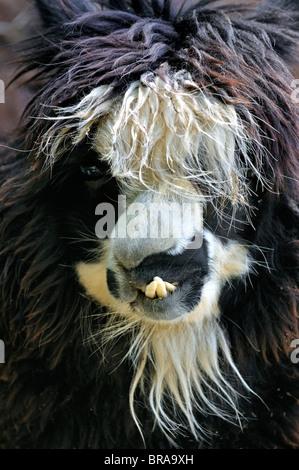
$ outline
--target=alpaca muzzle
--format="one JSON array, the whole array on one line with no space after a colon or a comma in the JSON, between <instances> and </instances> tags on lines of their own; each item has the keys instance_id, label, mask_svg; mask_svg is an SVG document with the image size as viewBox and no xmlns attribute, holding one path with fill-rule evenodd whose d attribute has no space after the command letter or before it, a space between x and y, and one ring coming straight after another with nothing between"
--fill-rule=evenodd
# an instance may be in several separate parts
<instances>
[{"instance_id":1,"label":"alpaca muzzle","mask_svg":"<svg viewBox=\"0 0 299 470\"><path fill-rule=\"evenodd\" d=\"M107 283L110 293L116 298L122 301L129 302L136 311L155 319L173 319L189 311L199 302L202 282L207 273L207 254L199 231L202 225L201 210L198 203L188 201L181 197L173 198L167 200L149 192L145 192L140 194L121 216L116 225L110 241L110 248L107 265ZM120 233L128 232L129 228L131 231L126 238L115 236Z\"/></svg>"}]
</instances>

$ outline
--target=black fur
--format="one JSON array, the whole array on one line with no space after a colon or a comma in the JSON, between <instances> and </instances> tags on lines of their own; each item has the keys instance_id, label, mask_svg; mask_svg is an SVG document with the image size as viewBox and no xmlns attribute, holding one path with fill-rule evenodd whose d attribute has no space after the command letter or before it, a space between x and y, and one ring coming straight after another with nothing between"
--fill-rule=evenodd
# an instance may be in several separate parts
<instances>
[{"instance_id":1,"label":"black fur","mask_svg":"<svg viewBox=\"0 0 299 470\"><path fill-rule=\"evenodd\" d=\"M213 434L207 441L196 441L188 432L177 439L177 445L186 448L299 448L299 398L298 365L291 361L291 341L299 336L296 312L298 277L298 249L295 242L298 235L298 109L291 99L292 65L298 40L299 13L293 4L259 2L257 6L229 6L213 9L211 1L199 1L194 9L185 7L185 2L126 0L111 1L103 10L94 7L97 1L36 1L41 16L42 32L25 44L22 60L24 64L21 72L34 71L34 82L39 90L24 113L22 130L11 146L19 151L5 149L1 154L0 225L0 299L1 303L0 336L6 347L6 364L0 364L0 444L2 448L143 448L143 442L130 414L128 400L132 372L129 363L120 361L128 346L125 337L115 345L105 359L82 340L93 330L104 327L105 317L90 317L99 311L99 306L85 297L73 270L74 261L91 258L91 252L98 244L93 233L95 223L94 208L100 201L114 200L118 192L116 183L110 174L99 192L93 191L79 167L93 162L91 151L87 161L76 148L61 152L49 168L44 168L43 155L35 153L41 138L53 123L36 117L53 116L55 106L63 107L77 102L96 86L109 83L113 88L113 96L119 95L146 70L163 75L162 65L173 70L187 69L198 84L226 103L232 103L251 134L256 134L250 116L256 116L261 128L261 143L267 150L263 164L264 176L271 180L271 189L262 190L254 179L251 183L256 189L254 228L248 227L243 234L237 231L232 237L241 237L262 248L264 253L252 247L251 254L259 263L247 286L235 279L223 292L221 299L221 322L225 325L236 364L249 385L260 396L242 401L241 410L244 415L243 430L210 415L198 416L198 421ZM157 428L153 429L154 421L146 403L139 402L138 413L148 448L167 448L172 446ZM218 227L211 213L207 223L222 237L229 231ZM89 239L77 240L81 232L90 234ZM86 317L95 318L91 323L81 323ZM88 140L81 152L86 155Z\"/></svg>"}]
</instances>

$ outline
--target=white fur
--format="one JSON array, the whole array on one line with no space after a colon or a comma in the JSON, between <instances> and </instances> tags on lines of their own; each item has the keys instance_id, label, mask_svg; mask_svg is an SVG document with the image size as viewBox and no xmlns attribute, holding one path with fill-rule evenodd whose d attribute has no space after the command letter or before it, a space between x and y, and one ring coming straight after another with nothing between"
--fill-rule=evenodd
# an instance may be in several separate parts
<instances>
[{"instance_id":1,"label":"white fur","mask_svg":"<svg viewBox=\"0 0 299 470\"><path fill-rule=\"evenodd\" d=\"M228 198L231 202L248 205L248 195L251 190L247 186L246 172L250 168L265 185L261 172L262 149L256 158L260 163L258 168L254 167L249 154L254 141L247 133L233 106L224 104L219 100L208 95L193 82L186 72L178 72L164 81L151 72L141 76L140 80L131 83L124 95L120 97L106 100L107 95L112 89L108 86L101 86L93 90L76 105L65 109L56 108L57 115L53 120L65 122L65 126L57 132L54 124L42 141L41 147L48 157L47 161L50 165L60 153L77 144L87 135L94 124L98 127L92 142L100 157L110 164L112 173L120 182L125 190L137 191L145 187L158 192L163 185L168 190L182 193L186 197L191 183L198 185L198 196L213 201L215 197ZM191 191L192 199L195 194Z\"/></svg>"}]
</instances>

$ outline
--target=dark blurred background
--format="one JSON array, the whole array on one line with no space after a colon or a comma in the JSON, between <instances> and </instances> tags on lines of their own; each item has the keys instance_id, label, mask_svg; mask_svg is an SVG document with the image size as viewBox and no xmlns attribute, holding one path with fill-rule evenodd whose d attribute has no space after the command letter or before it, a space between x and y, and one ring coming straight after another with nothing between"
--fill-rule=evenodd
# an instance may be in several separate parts
<instances>
[{"instance_id":1,"label":"dark blurred background","mask_svg":"<svg viewBox=\"0 0 299 470\"><path fill-rule=\"evenodd\" d=\"M27 0L0 0L0 79L3 80L5 87L5 103L0 102L0 140L17 126L20 115L29 96L29 91L23 88L18 88L19 83L6 89L8 83L15 71L16 67L13 62L16 55L16 47L14 44L25 38L29 31L30 19L30 15L26 8L28 3Z\"/></svg>"},{"instance_id":2,"label":"dark blurred background","mask_svg":"<svg viewBox=\"0 0 299 470\"><path fill-rule=\"evenodd\" d=\"M37 23L37 19L30 5L30 0L0 0L0 78L6 87L16 70L16 65L13 63L17 55L17 49L16 45L18 42L34 32L34 27ZM5 90L5 103L0 103L0 141L7 135L17 127L19 118L25 105L29 98L30 94L30 90L25 87L19 86L23 83L20 80ZM234 4L244 2L244 0L234 0ZM245 2L247 5L255 3L255 0L249 2ZM195 0L189 0L191 4ZM299 78L299 69L297 75Z\"/></svg>"}]
</instances>

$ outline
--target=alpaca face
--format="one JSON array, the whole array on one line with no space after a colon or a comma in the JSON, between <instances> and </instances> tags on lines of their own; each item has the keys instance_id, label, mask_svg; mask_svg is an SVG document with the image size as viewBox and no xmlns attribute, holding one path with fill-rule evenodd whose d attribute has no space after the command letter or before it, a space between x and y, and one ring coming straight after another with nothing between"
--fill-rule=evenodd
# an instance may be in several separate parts
<instances>
[{"instance_id":1,"label":"alpaca face","mask_svg":"<svg viewBox=\"0 0 299 470\"><path fill-rule=\"evenodd\" d=\"M126 205L105 245L104 254L99 255L99 263L78 263L77 270L80 281L91 296L110 309L139 316L140 320L169 321L175 320L194 321L196 316L217 315L219 296L224 285L235 277L245 277L249 271L250 261L246 248L240 239L230 240L229 228L222 239L209 228L209 219L205 215L208 204L217 211L217 201L222 198L229 202L231 210L238 208L240 213L245 211L250 195L246 164L253 167L248 156L251 140L246 134L233 106L223 104L217 100L206 97L186 73L178 73L165 81L152 74L146 74L130 86L123 97L110 103L110 108L101 109L100 103L107 90L105 86L95 90L81 102L67 111L72 116L80 119L77 140L89 131L97 115L103 115L96 124L92 142L99 161L104 162L118 185L120 194L125 197ZM153 291L157 276L169 284L163 282L157 292ZM244 161L240 161L237 154L241 147Z\"/></svg>"},{"instance_id":2,"label":"alpaca face","mask_svg":"<svg viewBox=\"0 0 299 470\"><path fill-rule=\"evenodd\" d=\"M192 82L188 75L176 77L163 82L156 76L147 74L140 81L133 83L125 94L102 111L99 102L107 90L103 88L95 90L80 103L68 110L69 115L80 118L77 141L88 131L97 114L104 115L96 122L92 144L100 162L105 162L119 192L127 203L106 240L103 240L93 262L80 262L75 266L79 281L89 295L107 309L109 318L106 330L99 335L106 343L125 333L132 334L131 349L127 352L136 367L136 375L132 384L130 400L132 413L137 424L134 408L134 395L137 385L144 387L143 383L151 369L151 405L158 422L168 436L173 432L173 424L162 409L166 393L173 397L194 435L202 431L195 418L195 410L207 408L225 419L238 414L237 405L238 395L222 374L218 361L219 349L243 387L248 388L234 365L224 333L218 324L220 313L219 299L222 293L236 277L245 282L251 268L251 260L246 244L240 235L248 221L248 207L251 197L246 164L239 159L237 149L242 148L245 161L250 166L248 154L251 142L237 117L234 107L223 105L215 99L208 99ZM208 399L204 391L205 376L212 381L212 389L223 395L231 411L227 414ZM219 200L227 207L220 216ZM153 369L147 364L148 360L156 365ZM192 91L186 91L187 85L192 86Z\"/></svg>"}]
</instances>

